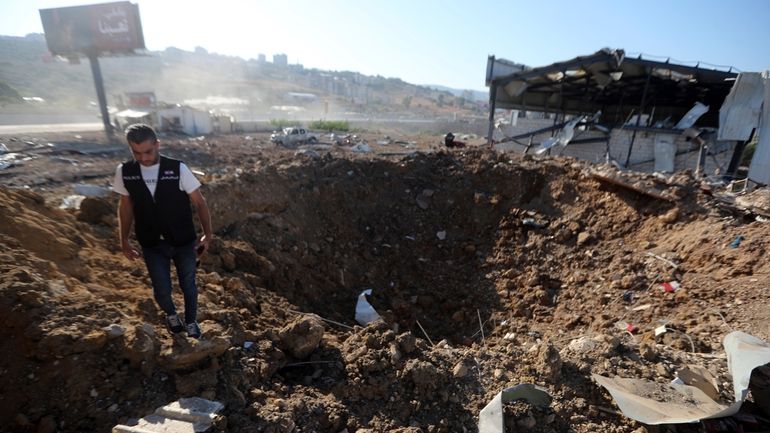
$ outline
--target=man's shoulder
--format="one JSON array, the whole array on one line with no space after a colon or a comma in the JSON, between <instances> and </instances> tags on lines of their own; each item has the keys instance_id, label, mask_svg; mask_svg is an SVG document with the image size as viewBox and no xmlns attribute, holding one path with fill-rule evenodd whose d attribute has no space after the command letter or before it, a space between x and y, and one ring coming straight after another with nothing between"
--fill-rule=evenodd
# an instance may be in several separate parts
<instances>
[{"instance_id":1,"label":"man's shoulder","mask_svg":"<svg viewBox=\"0 0 770 433\"><path fill-rule=\"evenodd\" d=\"M117 167L116 171L119 172L124 172L124 174L126 170L131 171L136 171L139 169L139 165L137 161L133 160L127 160L127 161L120 163Z\"/></svg>"}]
</instances>

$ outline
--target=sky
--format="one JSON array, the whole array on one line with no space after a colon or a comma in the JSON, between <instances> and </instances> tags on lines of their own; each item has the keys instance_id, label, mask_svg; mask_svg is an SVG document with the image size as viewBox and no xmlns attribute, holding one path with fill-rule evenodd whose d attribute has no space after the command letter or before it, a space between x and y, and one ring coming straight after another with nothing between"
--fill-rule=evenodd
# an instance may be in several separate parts
<instances>
[{"instance_id":1,"label":"sky","mask_svg":"<svg viewBox=\"0 0 770 433\"><path fill-rule=\"evenodd\" d=\"M399 78L410 83L440 85L462 89L483 90L487 57L491 55L535 67L593 53L605 47L625 49L627 55L643 55L649 59L670 58L672 62L733 67L741 71L770 71L770 0L647 0L639 3L625 0L550 1L368 0L221 0L213 1L171 0L135 0L139 6L146 47L156 52L171 46L190 51L199 46L211 52L250 59L264 53L270 61L273 54L284 53L291 64L299 63L308 68L354 71L369 75ZM43 32L38 9L91 4L95 1L51 0L1 0L0 5L0 35L16 36Z\"/></svg>"}]
</instances>

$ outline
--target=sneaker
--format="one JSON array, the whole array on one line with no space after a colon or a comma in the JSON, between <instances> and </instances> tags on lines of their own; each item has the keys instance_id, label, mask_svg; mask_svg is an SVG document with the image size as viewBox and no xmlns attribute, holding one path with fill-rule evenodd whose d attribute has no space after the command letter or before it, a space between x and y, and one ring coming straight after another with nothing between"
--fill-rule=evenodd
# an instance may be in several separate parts
<instances>
[{"instance_id":1,"label":"sneaker","mask_svg":"<svg viewBox=\"0 0 770 433\"><path fill-rule=\"evenodd\" d=\"M188 337L197 339L201 337L201 332L199 326L197 322L193 322L186 325L186 329L187 331Z\"/></svg>"},{"instance_id":2,"label":"sneaker","mask_svg":"<svg viewBox=\"0 0 770 433\"><path fill-rule=\"evenodd\" d=\"M181 333L184 329L184 327L181 320L177 314L173 314L171 315L167 315L167 324L170 331L174 334Z\"/></svg>"}]
</instances>

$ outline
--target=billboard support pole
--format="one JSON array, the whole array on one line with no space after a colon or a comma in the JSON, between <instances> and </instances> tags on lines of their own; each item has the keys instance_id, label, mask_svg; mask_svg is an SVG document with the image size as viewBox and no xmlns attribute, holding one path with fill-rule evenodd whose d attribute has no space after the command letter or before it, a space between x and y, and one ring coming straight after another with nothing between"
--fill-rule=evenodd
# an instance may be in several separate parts
<instances>
[{"instance_id":1,"label":"billboard support pole","mask_svg":"<svg viewBox=\"0 0 770 433\"><path fill-rule=\"evenodd\" d=\"M111 137L113 133L113 128L111 124L107 107L106 96L104 88L103 80L97 54L92 52L88 54L88 56L90 63L96 89L99 106L103 122L107 136Z\"/></svg>"}]
</instances>

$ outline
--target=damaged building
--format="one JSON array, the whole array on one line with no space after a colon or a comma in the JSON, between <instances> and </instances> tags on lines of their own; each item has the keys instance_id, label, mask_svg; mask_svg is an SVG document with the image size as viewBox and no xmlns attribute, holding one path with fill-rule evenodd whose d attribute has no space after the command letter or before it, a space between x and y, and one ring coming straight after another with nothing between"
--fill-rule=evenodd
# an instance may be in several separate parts
<instances>
[{"instance_id":1,"label":"damaged building","mask_svg":"<svg viewBox=\"0 0 770 433\"><path fill-rule=\"evenodd\" d=\"M652 60L641 57L627 57L622 49L603 49L593 54L534 68L489 56L486 81L490 94L489 138L499 150L567 155L595 162L610 162L623 167L641 171L671 172L675 170L691 169L701 174L731 178L735 173L745 146L759 126L764 79L758 74L740 74L732 68L720 68L677 64L669 60ZM515 117L527 112L551 113L537 123L517 122ZM519 110L508 122L494 122L496 109ZM765 176L752 166L757 183L767 184Z\"/></svg>"}]
</instances>

